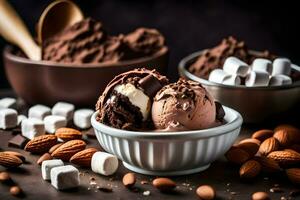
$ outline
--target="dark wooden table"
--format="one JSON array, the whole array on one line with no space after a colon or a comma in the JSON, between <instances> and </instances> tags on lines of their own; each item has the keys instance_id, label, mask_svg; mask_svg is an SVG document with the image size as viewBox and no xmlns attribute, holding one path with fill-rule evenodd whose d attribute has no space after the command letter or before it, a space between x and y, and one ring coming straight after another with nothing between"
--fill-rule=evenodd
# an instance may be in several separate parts
<instances>
[{"instance_id":1,"label":"dark wooden table","mask_svg":"<svg viewBox=\"0 0 300 200\"><path fill-rule=\"evenodd\" d=\"M36 163L39 156L30 154L20 149L12 148L8 147L8 140L13 137L12 131L6 131L0 130L0 150L11 150L20 152L26 156L28 163L22 165L19 169L9 170L13 179L24 191L26 199L44 200L51 199L75 200L84 199L161 199L165 200L172 199L197 199L195 192L197 186L204 184L212 185L216 189L217 193L218 199L229 199L246 200L251 199L251 193L258 191L264 191L269 192L272 199L280 199L285 196L288 200L288 195L292 190L297 189L282 175L269 175L263 174L251 182L243 182L239 179L238 172L238 168L229 164L223 157L212 164L210 168L203 172L186 176L171 177L178 185L175 192L171 194L164 194L159 192L151 185L151 181L154 177L137 174L137 187L135 191L131 191L125 188L121 182L122 176L129 171L121 164L116 174L110 177L106 177L93 173L92 170L79 168L80 172L81 186L77 189L66 191L58 191L52 187L50 183L42 179L40 167ZM251 125L243 126L239 140L248 136L254 131L263 128L272 128L278 124L278 115L275 118L266 123L258 125ZM286 116L281 116L281 123L289 122L295 125L299 124L299 117L295 117L299 112L298 108ZM0 184L0 200L9 199L18 199L10 195L8 185ZM94 177L97 184L102 187L112 188L112 192L105 192L97 190L90 185L90 177ZM278 185L283 189L283 193L271 193L270 190L274 185ZM93 146L100 147L96 139L88 139L88 146ZM1 91L0 98L12 95L10 91ZM142 194L146 191L150 191L150 195ZM141 184L141 181L148 181L148 184ZM0 171L6 170L0 167Z\"/></svg>"}]
</instances>

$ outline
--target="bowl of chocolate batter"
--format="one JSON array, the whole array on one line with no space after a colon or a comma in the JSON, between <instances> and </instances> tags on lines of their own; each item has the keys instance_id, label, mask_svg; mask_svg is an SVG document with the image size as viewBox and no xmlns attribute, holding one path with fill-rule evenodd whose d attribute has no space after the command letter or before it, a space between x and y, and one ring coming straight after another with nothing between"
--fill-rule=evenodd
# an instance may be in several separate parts
<instances>
[{"instance_id":1,"label":"bowl of chocolate batter","mask_svg":"<svg viewBox=\"0 0 300 200\"><path fill-rule=\"evenodd\" d=\"M143 28L139 28L127 34L111 35L106 32L101 22L88 18L67 28L61 32L45 41L42 45L42 61L34 61L29 59L18 49L12 46L7 46L4 51L4 67L9 81L18 96L22 98L29 104L44 103L42 104L51 105L58 101L66 101L81 106L89 106L94 104L98 97L98 94L103 91L109 81L119 74L138 67L146 67L149 69L155 69L160 72L164 72L167 70L168 54L168 49L165 43L165 39L161 33L155 29Z\"/></svg>"}]
</instances>

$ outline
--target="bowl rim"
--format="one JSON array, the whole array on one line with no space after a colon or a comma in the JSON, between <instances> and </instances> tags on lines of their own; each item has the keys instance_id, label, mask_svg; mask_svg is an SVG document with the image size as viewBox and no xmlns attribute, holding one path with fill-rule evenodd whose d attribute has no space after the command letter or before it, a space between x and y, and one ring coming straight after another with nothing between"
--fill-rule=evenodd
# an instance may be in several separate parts
<instances>
[{"instance_id":1,"label":"bowl rim","mask_svg":"<svg viewBox=\"0 0 300 200\"><path fill-rule=\"evenodd\" d=\"M231 132L242 126L243 120L242 116L235 110L229 107L223 106L226 115L231 115L233 119L225 124L219 126L201 130L182 131L174 132L152 131L144 131L146 132L138 131L130 131L114 128L106 125L97 121L96 118L98 114L98 111L94 112L91 118L91 123L94 129L99 130L104 133L113 136L122 138L135 139L153 139L157 140L166 139L176 139L199 138L208 138L226 134Z\"/></svg>"},{"instance_id":2,"label":"bowl rim","mask_svg":"<svg viewBox=\"0 0 300 200\"><path fill-rule=\"evenodd\" d=\"M166 46L160 50L160 51L155 54L151 56L138 58L137 59L127 60L115 63L85 63L81 64L69 63L62 63L42 60L38 61L31 60L27 58L18 56L12 53L12 50L15 48L11 45L6 45L4 49L3 54L4 59L7 59L12 61L21 63L32 64L42 66L48 66L60 68L79 68L77 69L84 68L101 68L118 67L135 65L139 63L145 63L150 61L155 60L168 54L170 49Z\"/></svg>"},{"instance_id":3,"label":"bowl rim","mask_svg":"<svg viewBox=\"0 0 300 200\"><path fill-rule=\"evenodd\" d=\"M300 81L297 81L293 83L288 85L276 86L261 86L249 87L241 85L242 86L236 86L226 85L218 83L215 83L199 77L193 74L187 70L187 66L189 65L191 61L196 59L199 56L205 51L208 49L205 49L192 53L180 60L178 67L178 71L180 75L188 78L192 80L208 86L212 86L221 88L232 89L256 90L279 90L295 88L300 87ZM292 64L292 69L297 71L300 72L300 68L298 65ZM251 53L258 53L259 51L250 50Z\"/></svg>"}]
</instances>

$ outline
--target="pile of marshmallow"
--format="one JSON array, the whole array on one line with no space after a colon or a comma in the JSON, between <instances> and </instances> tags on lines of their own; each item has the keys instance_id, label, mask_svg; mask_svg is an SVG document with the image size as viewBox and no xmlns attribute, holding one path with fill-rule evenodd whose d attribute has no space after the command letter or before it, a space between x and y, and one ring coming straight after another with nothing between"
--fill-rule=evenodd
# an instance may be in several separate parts
<instances>
[{"instance_id":1,"label":"pile of marshmallow","mask_svg":"<svg viewBox=\"0 0 300 200\"><path fill-rule=\"evenodd\" d=\"M254 60L251 66L250 66L236 57L228 57L225 61L222 69L216 69L211 72L209 76L209 81L221 84L228 85L236 86L240 85L244 85L248 87L274 86L292 84L292 79L290 78L291 68L291 61L286 58L277 58L272 63L269 59L258 58Z\"/></svg>"},{"instance_id":2,"label":"pile of marshmallow","mask_svg":"<svg viewBox=\"0 0 300 200\"><path fill-rule=\"evenodd\" d=\"M17 109L17 103L16 99L12 98L4 98L0 100L0 129L8 129L13 128L17 126L21 126L22 135L27 138L30 139L43 134L46 132L53 135L58 128L66 127L67 123L72 120L76 127L83 129L91 128L91 117L94 111L90 109L80 109L75 111L75 106L72 104L64 102L59 102L54 105L52 109L44 105L36 105L30 108L28 112L28 118L24 115L18 115Z\"/></svg>"}]
</instances>

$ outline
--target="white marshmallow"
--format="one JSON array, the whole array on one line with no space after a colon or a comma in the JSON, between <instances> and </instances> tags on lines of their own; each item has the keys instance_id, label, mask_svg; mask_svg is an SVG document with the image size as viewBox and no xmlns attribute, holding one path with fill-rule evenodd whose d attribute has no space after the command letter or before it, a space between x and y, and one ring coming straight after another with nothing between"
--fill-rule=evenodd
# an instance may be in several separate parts
<instances>
[{"instance_id":1,"label":"white marshmallow","mask_svg":"<svg viewBox=\"0 0 300 200\"><path fill-rule=\"evenodd\" d=\"M42 174L42 178L45 180L49 180L51 179L50 172L51 174L51 169L55 167L64 166L64 164L62 160L58 159L54 159L52 160L47 160L42 162L41 168Z\"/></svg>"},{"instance_id":2,"label":"white marshmallow","mask_svg":"<svg viewBox=\"0 0 300 200\"><path fill-rule=\"evenodd\" d=\"M75 110L74 117L74 124L78 127L82 129L86 129L91 127L91 117L94 111L90 109L80 109L76 111Z\"/></svg>"},{"instance_id":3,"label":"white marshmallow","mask_svg":"<svg viewBox=\"0 0 300 200\"><path fill-rule=\"evenodd\" d=\"M234 75L237 75L242 77L246 77L250 69L250 68L246 63L235 57L228 57L225 61L223 67L223 69L226 73Z\"/></svg>"},{"instance_id":4,"label":"white marshmallow","mask_svg":"<svg viewBox=\"0 0 300 200\"><path fill-rule=\"evenodd\" d=\"M118 167L118 161L117 157L111 154L104 152L97 152L93 154L91 163L91 167L93 172L101 174L107 176L114 174L117 171Z\"/></svg>"},{"instance_id":5,"label":"white marshmallow","mask_svg":"<svg viewBox=\"0 0 300 200\"><path fill-rule=\"evenodd\" d=\"M246 78L245 85L248 87L254 87L263 86L267 86L269 82L269 74L266 72L259 71L255 72L256 71L251 71Z\"/></svg>"},{"instance_id":6,"label":"white marshmallow","mask_svg":"<svg viewBox=\"0 0 300 200\"><path fill-rule=\"evenodd\" d=\"M38 105L40 104L36 105L30 108L28 112L28 118L36 118L42 120L47 116L51 114L51 109L49 107L42 105Z\"/></svg>"},{"instance_id":7,"label":"white marshmallow","mask_svg":"<svg viewBox=\"0 0 300 200\"><path fill-rule=\"evenodd\" d=\"M269 84L271 86L276 86L285 85L292 84L292 80L289 76L283 75L274 75L276 76L272 76L270 79Z\"/></svg>"},{"instance_id":8,"label":"white marshmallow","mask_svg":"<svg viewBox=\"0 0 300 200\"><path fill-rule=\"evenodd\" d=\"M227 85L229 85L236 86L241 84L241 80L239 76L235 75L231 75L223 81L222 84Z\"/></svg>"},{"instance_id":9,"label":"white marshmallow","mask_svg":"<svg viewBox=\"0 0 300 200\"><path fill-rule=\"evenodd\" d=\"M17 115L18 117L17 111L13 110L15 109L7 108L1 108L0 111L0 129L6 129L13 128L17 126Z\"/></svg>"},{"instance_id":10,"label":"white marshmallow","mask_svg":"<svg viewBox=\"0 0 300 200\"><path fill-rule=\"evenodd\" d=\"M11 108L15 109L17 104L17 103L16 99L8 97L4 98L3 97L0 101L0 108Z\"/></svg>"},{"instance_id":11,"label":"white marshmallow","mask_svg":"<svg viewBox=\"0 0 300 200\"><path fill-rule=\"evenodd\" d=\"M209 78L208 80L212 82L218 83L222 84L226 78L227 79L230 78L230 74L227 74L224 70L220 69L216 69L214 70L210 73Z\"/></svg>"},{"instance_id":12,"label":"white marshmallow","mask_svg":"<svg viewBox=\"0 0 300 200\"><path fill-rule=\"evenodd\" d=\"M28 118L24 115L18 115L17 120L17 125L20 126L23 120Z\"/></svg>"},{"instance_id":13,"label":"white marshmallow","mask_svg":"<svg viewBox=\"0 0 300 200\"><path fill-rule=\"evenodd\" d=\"M50 173L51 179L51 183L56 189L61 190L69 189L74 188L79 186L80 182L78 169L71 165L67 165L65 166L61 166L53 168L52 168Z\"/></svg>"},{"instance_id":14,"label":"white marshmallow","mask_svg":"<svg viewBox=\"0 0 300 200\"><path fill-rule=\"evenodd\" d=\"M271 76L272 72L272 67L273 69L272 62L270 60L261 58L258 58L254 60L252 64L252 70L255 71L261 71L269 73Z\"/></svg>"},{"instance_id":15,"label":"white marshmallow","mask_svg":"<svg viewBox=\"0 0 300 200\"><path fill-rule=\"evenodd\" d=\"M21 128L22 134L23 136L29 139L32 139L37 136L44 134L45 132L44 122L42 120L35 118L27 118L29 119L24 119L21 124Z\"/></svg>"},{"instance_id":16,"label":"white marshmallow","mask_svg":"<svg viewBox=\"0 0 300 200\"><path fill-rule=\"evenodd\" d=\"M114 90L123 95L127 97L131 103L139 108L143 116L143 120L145 121L147 119L150 112L151 104L150 98L141 90L135 87L133 84L128 83L126 84L117 85L114 89Z\"/></svg>"},{"instance_id":17,"label":"white marshmallow","mask_svg":"<svg viewBox=\"0 0 300 200\"><path fill-rule=\"evenodd\" d=\"M75 106L72 104L63 102L59 102L57 103L56 103L52 109L52 115L56 115L65 117L67 120L68 121L72 119L73 117Z\"/></svg>"},{"instance_id":18,"label":"white marshmallow","mask_svg":"<svg viewBox=\"0 0 300 200\"><path fill-rule=\"evenodd\" d=\"M67 121L65 117L61 116L53 115L51 115L44 118L44 120L45 128L46 132L53 134L58 129L66 126L67 125Z\"/></svg>"},{"instance_id":19,"label":"white marshmallow","mask_svg":"<svg viewBox=\"0 0 300 200\"><path fill-rule=\"evenodd\" d=\"M285 58L278 58L273 61L273 70L272 75L275 76L273 75L278 75L280 74L289 76L291 72L291 61L289 59Z\"/></svg>"}]
</instances>

